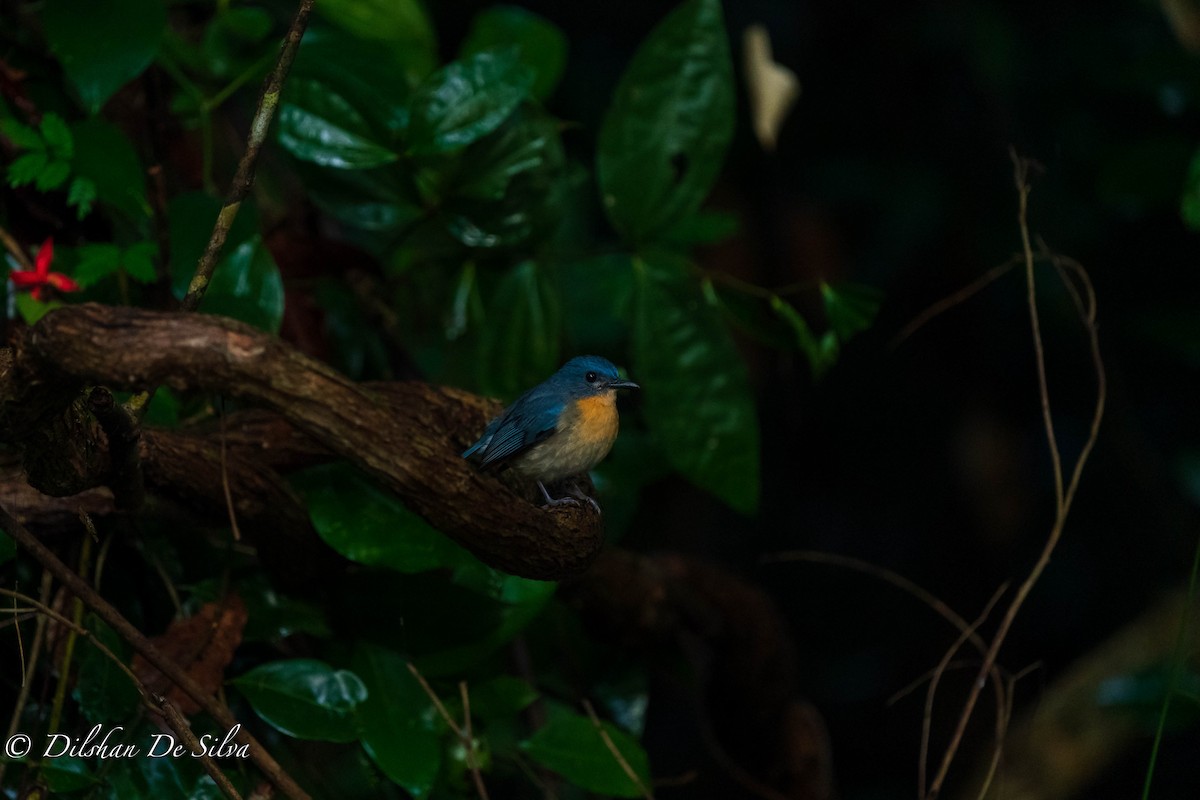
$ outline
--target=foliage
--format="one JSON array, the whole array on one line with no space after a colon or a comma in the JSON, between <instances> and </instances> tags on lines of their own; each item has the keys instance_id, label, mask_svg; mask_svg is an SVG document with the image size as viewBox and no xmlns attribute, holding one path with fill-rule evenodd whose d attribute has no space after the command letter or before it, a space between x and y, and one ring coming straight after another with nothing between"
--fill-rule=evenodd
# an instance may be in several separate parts
<instances>
[{"instance_id":1,"label":"foliage","mask_svg":"<svg viewBox=\"0 0 1200 800\"><path fill-rule=\"evenodd\" d=\"M399 347L427 379L511 399L574 354L592 350L621 362L644 388L644 401L624 411L625 434L614 459L627 467L597 475L614 538L635 513L641 490L675 472L743 515L758 508L760 441L755 395L737 338L770 317L772 346L803 353L818 376L832 367L841 344L869 326L879 299L860 287L823 283L798 290L816 310L800 312L795 290L779 294L698 267L696 249L728 239L739 227L736 217L703 208L734 136L736 100L728 34L719 0L686 0L656 25L628 65L595 132L554 116L549 106L571 56L567 37L553 23L519 7L495 6L476 15L455 59L439 66L434 26L419 2L321 0L283 89L270 152L253 199L243 203L201 308L279 334L294 291L322 313L336 363L356 379L388 377L390 348ZM159 604L169 598L185 615L236 590L249 612L245 627L228 633L242 643L225 676L230 696L254 712L267 742L330 797L461 797L475 763L511 797L530 793L530 761L582 791L634 798L652 784L652 765L637 738L641 726L586 718L554 660L521 678L506 674L504 648L543 637L547 619L570 613L551 585L506 575L486 567L368 479L336 462L289 475L321 538L345 561L345 576L320 593L282 589L254 558L195 528L178 537L154 519L141 520L131 549L115 547L103 567L105 595L146 628L165 627ZM225 151L223 114L240 126L286 21L279 9L228 3L182 7L122 0L77 4L54 0L29 12L39 24L11 28L37 76L38 115L17 102L0 103L0 136L11 146L5 203L73 209L77 220L55 257L84 290L72 298L18 295L17 306L28 323L66 300L155 306L166 290L183 297L221 206L217 177L238 153ZM14 764L8 781L43 781L53 792L82 797L216 796L215 784L188 760L104 762L85 758ZM347 290L349 265L334 264L320 280L285 285L276 223L288 214L296 193L339 236L381 265L374 294L394 321L391 344L373 329L359 296ZM97 650L80 645L69 723L126 724L126 742L151 736L124 672ZM154 176L172 167L163 147L130 130L129 104L144 103L151 127L185 130L193 158L160 185ZM168 426L213 415L206 397L176 397L164 388L153 401L147 423ZM441 716L431 691L461 720L460 681L466 681L474 740L465 742ZM89 616L84 625L123 662L131 656L111 629ZM532 704L551 711L545 724L532 730L523 715ZM17 564L10 540L0 534L0 563ZM311 764L302 754L319 745L337 756ZM229 771L243 791L253 778L245 765ZM609 689L610 709L637 703ZM638 775L632 781L609 747Z\"/></svg>"}]
</instances>

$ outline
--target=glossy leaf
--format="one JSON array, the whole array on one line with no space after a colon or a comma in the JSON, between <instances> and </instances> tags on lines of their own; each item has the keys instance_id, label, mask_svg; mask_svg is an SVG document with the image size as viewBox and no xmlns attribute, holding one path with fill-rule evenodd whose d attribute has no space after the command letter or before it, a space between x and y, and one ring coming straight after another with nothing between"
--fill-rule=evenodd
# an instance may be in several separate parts
<instances>
[{"instance_id":1,"label":"glossy leaf","mask_svg":"<svg viewBox=\"0 0 1200 800\"><path fill-rule=\"evenodd\" d=\"M560 366L560 344L561 316L556 294L551 290L541 269L533 261L525 261L512 268L497 287L487 308L487 323L490 334L482 340L479 352L480 382L485 391L511 398L548 377Z\"/></svg>"},{"instance_id":2,"label":"glossy leaf","mask_svg":"<svg viewBox=\"0 0 1200 800\"><path fill-rule=\"evenodd\" d=\"M718 174L733 133L734 101L732 69L720 0L688 0L669 15L643 43L618 84L612 104L604 119L598 142L597 173L603 204L617 230L629 241L649 241L699 208Z\"/></svg>"},{"instance_id":3,"label":"glossy leaf","mask_svg":"<svg viewBox=\"0 0 1200 800\"><path fill-rule=\"evenodd\" d=\"M681 262L660 256L661 264L639 260L635 262L638 278L634 338L634 368L631 376L641 384L647 421L670 462L684 475L740 511L750 512L757 506L759 491L759 436L756 412L745 366L721 320L720 312Z\"/></svg>"},{"instance_id":4,"label":"glossy leaf","mask_svg":"<svg viewBox=\"0 0 1200 800\"><path fill-rule=\"evenodd\" d=\"M491 48L515 45L521 61L529 67L535 76L531 91L534 97L543 100L552 94L560 79L566 64L568 44L565 35L557 26L540 16L520 7L501 5L485 9L476 16L460 50L460 56L468 56Z\"/></svg>"},{"instance_id":5,"label":"glossy leaf","mask_svg":"<svg viewBox=\"0 0 1200 800\"><path fill-rule=\"evenodd\" d=\"M353 668L366 684L371 700L359 708L362 743L368 754L389 778L418 800L428 795L435 785L442 762L441 734L444 726L429 697L409 671L405 660L391 650L361 642L354 649Z\"/></svg>"},{"instance_id":6,"label":"glossy leaf","mask_svg":"<svg viewBox=\"0 0 1200 800\"><path fill-rule=\"evenodd\" d=\"M345 670L336 670L322 662L310 659L295 659L264 664L242 675L232 682L247 699L258 715L278 730L294 738L342 742L354 741L358 736L356 713L368 697L367 689L357 675Z\"/></svg>"},{"instance_id":7,"label":"glossy leaf","mask_svg":"<svg viewBox=\"0 0 1200 800\"><path fill-rule=\"evenodd\" d=\"M218 265L199 309L204 312L226 316L246 322L268 332L277 333L282 321L285 300L281 274L270 253L257 236L237 246Z\"/></svg>"},{"instance_id":8,"label":"glossy leaf","mask_svg":"<svg viewBox=\"0 0 1200 800\"><path fill-rule=\"evenodd\" d=\"M449 152L461 149L497 129L529 94L533 81L533 74L517 57L515 48L480 52L460 61L453 62L434 73L415 90L412 100L407 140L411 152L418 155Z\"/></svg>"},{"instance_id":9,"label":"glossy leaf","mask_svg":"<svg viewBox=\"0 0 1200 800\"><path fill-rule=\"evenodd\" d=\"M45 4L42 15L46 38L88 111L94 115L119 88L142 72L153 60L166 26L166 7L164 3L138 0L91 0L82 3L69 0L50 0Z\"/></svg>"},{"instance_id":10,"label":"glossy leaf","mask_svg":"<svg viewBox=\"0 0 1200 800\"><path fill-rule=\"evenodd\" d=\"M634 275L631 255L623 253L612 253L565 263L558 267L558 284L562 298L564 326L571 345L569 351L579 353L602 352L619 352L628 334L628 321L632 314Z\"/></svg>"},{"instance_id":11,"label":"glossy leaf","mask_svg":"<svg viewBox=\"0 0 1200 800\"><path fill-rule=\"evenodd\" d=\"M292 482L305 498L314 527L326 542L345 557L362 564L387 567L403 573L413 573L455 564L472 557L446 537L435 530L392 495L380 489L351 467L343 463L334 463L311 468L291 476Z\"/></svg>"},{"instance_id":12,"label":"glossy leaf","mask_svg":"<svg viewBox=\"0 0 1200 800\"><path fill-rule=\"evenodd\" d=\"M222 204L220 200L202 192L190 192L177 195L170 200L167 210L170 246L170 268L173 290L177 297L182 298L186 292L198 262L207 244ZM224 252L227 254L256 235L259 224L257 210L252 202L246 201L242 206L227 235Z\"/></svg>"},{"instance_id":13,"label":"glossy leaf","mask_svg":"<svg viewBox=\"0 0 1200 800\"><path fill-rule=\"evenodd\" d=\"M487 680L470 686L470 705L472 713L483 719L511 717L526 708L538 698L538 693L527 681L508 675L498 675Z\"/></svg>"},{"instance_id":14,"label":"glossy leaf","mask_svg":"<svg viewBox=\"0 0 1200 800\"><path fill-rule=\"evenodd\" d=\"M80 642L77 653L78 673L74 694L82 714L90 722L108 724L127 718L138 708L140 697L129 676L96 647L87 642ZM90 614L85 623L95 640L108 647L118 658L127 659L127 648L122 640L107 624Z\"/></svg>"},{"instance_id":15,"label":"glossy leaf","mask_svg":"<svg viewBox=\"0 0 1200 800\"><path fill-rule=\"evenodd\" d=\"M48 758L43 761L41 767L41 773L46 782L47 787L56 794L64 794L79 791L95 785L96 780L86 762L82 759L72 755L62 755L55 758Z\"/></svg>"},{"instance_id":16,"label":"glossy leaf","mask_svg":"<svg viewBox=\"0 0 1200 800\"><path fill-rule=\"evenodd\" d=\"M298 159L327 167L343 169L365 169L393 162L399 158L371 127L361 113L345 98L328 85L309 78L296 77L288 82L281 100L279 115L278 140L281 146Z\"/></svg>"},{"instance_id":17,"label":"glossy leaf","mask_svg":"<svg viewBox=\"0 0 1200 800\"><path fill-rule=\"evenodd\" d=\"M640 779L641 786L634 782L614 756L594 722L588 717L566 712L557 715L522 745L522 749L534 761L566 778L569 782L589 791L616 797L643 797L651 783L648 759L644 750L636 740L610 723L604 721L600 723L608 737L629 766Z\"/></svg>"},{"instance_id":18,"label":"glossy leaf","mask_svg":"<svg viewBox=\"0 0 1200 800\"><path fill-rule=\"evenodd\" d=\"M145 173L137 153L128 138L119 128L100 118L94 118L70 125L75 145L75 155L72 166L77 176L90 182L94 198L99 202L121 213L129 219L139 221L150 217L150 208L145 197L146 186Z\"/></svg>"},{"instance_id":19,"label":"glossy leaf","mask_svg":"<svg viewBox=\"0 0 1200 800\"><path fill-rule=\"evenodd\" d=\"M431 71L437 60L437 46L432 25L419 0L323 0L316 8L325 18L360 39L385 43L403 59L410 78L421 78Z\"/></svg>"},{"instance_id":20,"label":"glossy leaf","mask_svg":"<svg viewBox=\"0 0 1200 800\"><path fill-rule=\"evenodd\" d=\"M479 248L514 247L553 234L563 214L561 193L566 169L566 162L556 120L528 109L519 109L498 130L467 148L445 187L444 215L447 229L462 245Z\"/></svg>"}]
</instances>

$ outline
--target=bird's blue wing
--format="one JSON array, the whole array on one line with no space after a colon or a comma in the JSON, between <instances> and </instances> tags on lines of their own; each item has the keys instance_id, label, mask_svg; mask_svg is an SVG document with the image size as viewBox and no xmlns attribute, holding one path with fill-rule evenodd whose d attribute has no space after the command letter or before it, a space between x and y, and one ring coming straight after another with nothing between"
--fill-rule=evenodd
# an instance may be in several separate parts
<instances>
[{"instance_id":1,"label":"bird's blue wing","mask_svg":"<svg viewBox=\"0 0 1200 800\"><path fill-rule=\"evenodd\" d=\"M500 464L519 455L554 433L565 403L557 393L541 392L535 389L514 402L502 415L491 423L479 441L465 452L464 456L476 456L481 467Z\"/></svg>"}]
</instances>

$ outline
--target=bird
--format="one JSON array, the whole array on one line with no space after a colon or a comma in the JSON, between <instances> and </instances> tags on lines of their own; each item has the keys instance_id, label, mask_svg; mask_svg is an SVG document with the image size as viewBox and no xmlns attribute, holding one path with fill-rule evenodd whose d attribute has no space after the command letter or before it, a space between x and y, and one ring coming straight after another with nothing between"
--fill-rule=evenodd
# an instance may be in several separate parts
<instances>
[{"instance_id":1,"label":"bird","mask_svg":"<svg viewBox=\"0 0 1200 800\"><path fill-rule=\"evenodd\" d=\"M484 470L510 467L521 475L535 480L548 507L580 502L577 496L552 498L545 484L589 471L609 453L618 433L618 414L615 401L617 389L640 389L639 385L621 377L615 365L602 357L589 355L572 358L547 380L527 391L488 424L481 438L461 454ZM596 511L601 511L593 498L584 496Z\"/></svg>"}]
</instances>

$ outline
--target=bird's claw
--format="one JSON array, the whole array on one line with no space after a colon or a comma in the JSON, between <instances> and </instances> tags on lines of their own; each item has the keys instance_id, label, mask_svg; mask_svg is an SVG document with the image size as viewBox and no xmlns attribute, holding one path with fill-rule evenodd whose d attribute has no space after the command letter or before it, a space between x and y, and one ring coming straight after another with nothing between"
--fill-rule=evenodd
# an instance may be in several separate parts
<instances>
[{"instance_id":1,"label":"bird's claw","mask_svg":"<svg viewBox=\"0 0 1200 800\"><path fill-rule=\"evenodd\" d=\"M542 482L538 480L538 485L545 501L542 507L547 508L556 507L569 504L582 506L585 501L593 508L599 516L602 512L600 506L594 498L585 494L569 494L559 498L552 498Z\"/></svg>"}]
</instances>

